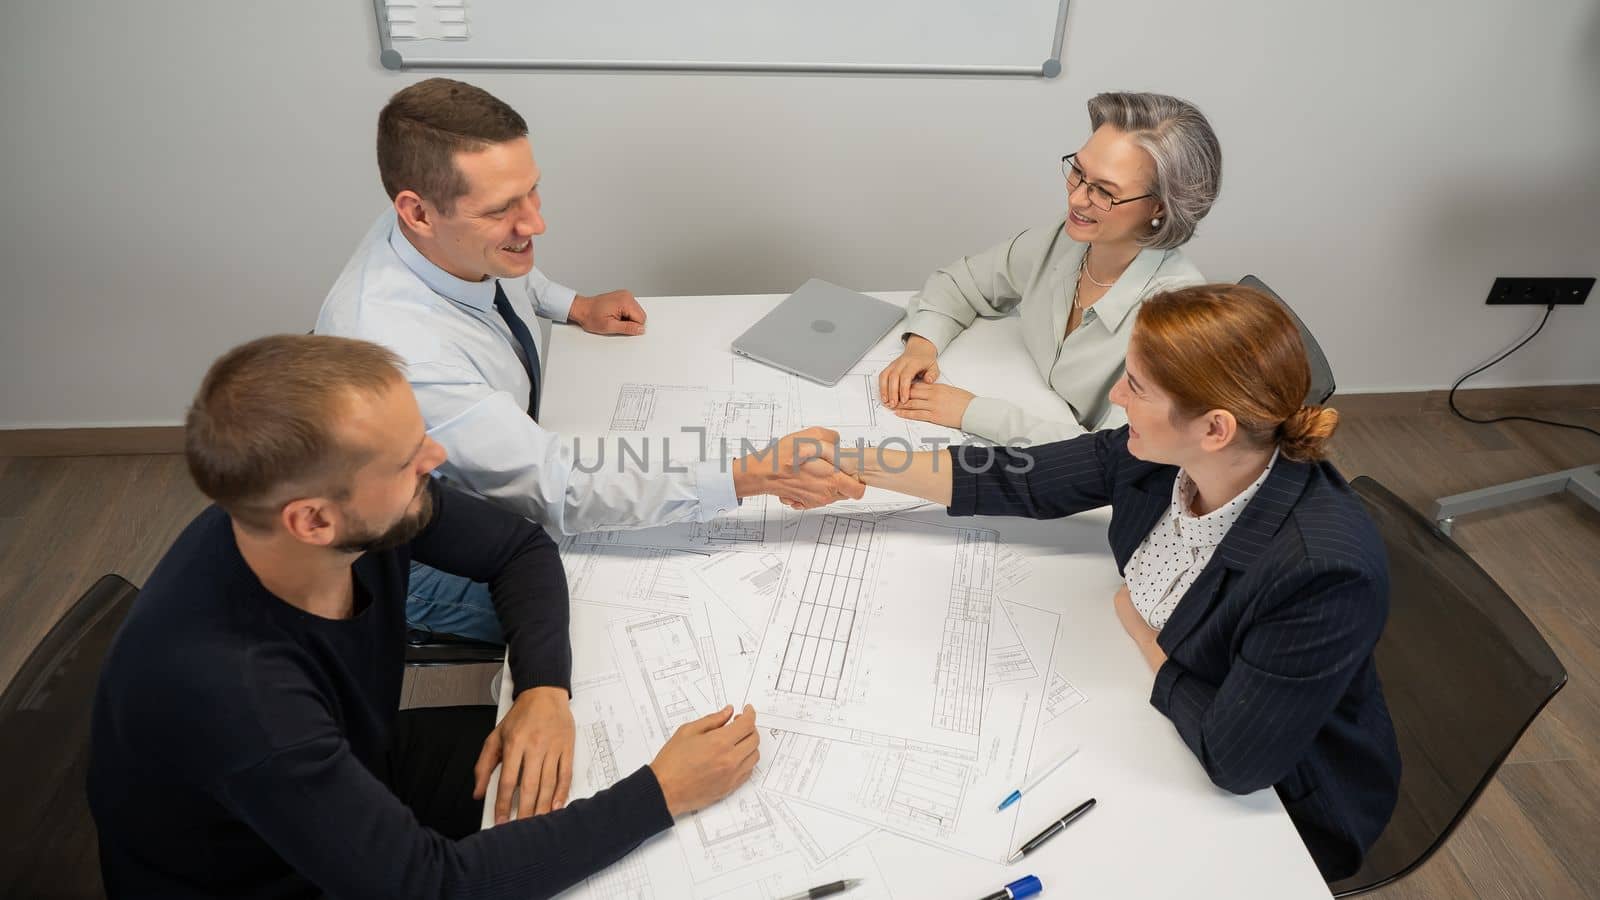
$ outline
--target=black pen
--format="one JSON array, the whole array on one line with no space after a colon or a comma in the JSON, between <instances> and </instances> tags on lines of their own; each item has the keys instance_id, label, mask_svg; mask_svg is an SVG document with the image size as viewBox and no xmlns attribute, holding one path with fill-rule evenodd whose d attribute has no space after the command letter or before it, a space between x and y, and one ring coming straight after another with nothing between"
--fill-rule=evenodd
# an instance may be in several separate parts
<instances>
[{"instance_id":1,"label":"black pen","mask_svg":"<svg viewBox=\"0 0 1600 900\"><path fill-rule=\"evenodd\" d=\"M862 879L846 879L810 888L806 891L781 898L778 900L814 900L846 891L860 884Z\"/></svg>"},{"instance_id":2,"label":"black pen","mask_svg":"<svg viewBox=\"0 0 1600 900\"><path fill-rule=\"evenodd\" d=\"M1096 805L1096 800L1091 798L1078 806L1025 843L1006 860L1007 864L1011 864L1032 852L1062 831L1069 825Z\"/></svg>"}]
</instances>

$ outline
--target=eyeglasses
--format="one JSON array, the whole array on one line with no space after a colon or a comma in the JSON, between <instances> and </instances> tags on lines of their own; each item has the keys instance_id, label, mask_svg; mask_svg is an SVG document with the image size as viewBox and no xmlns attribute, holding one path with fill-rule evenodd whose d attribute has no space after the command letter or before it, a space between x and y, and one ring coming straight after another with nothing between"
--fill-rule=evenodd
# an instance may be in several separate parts
<instances>
[{"instance_id":1,"label":"eyeglasses","mask_svg":"<svg viewBox=\"0 0 1600 900\"><path fill-rule=\"evenodd\" d=\"M1087 181L1085 173L1075 162L1075 153L1061 157L1062 169L1070 192L1075 192L1080 185L1086 186L1091 205L1103 211L1111 211L1115 206L1153 197L1152 192L1124 199L1117 199L1104 187L1094 182Z\"/></svg>"}]
</instances>

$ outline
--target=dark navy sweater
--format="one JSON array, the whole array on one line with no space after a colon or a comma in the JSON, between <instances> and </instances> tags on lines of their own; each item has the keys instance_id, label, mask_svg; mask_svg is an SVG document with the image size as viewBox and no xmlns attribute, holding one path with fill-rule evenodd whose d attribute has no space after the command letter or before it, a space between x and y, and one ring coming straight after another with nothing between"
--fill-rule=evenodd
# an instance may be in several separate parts
<instances>
[{"instance_id":1,"label":"dark navy sweater","mask_svg":"<svg viewBox=\"0 0 1600 900\"><path fill-rule=\"evenodd\" d=\"M539 527L482 500L433 484L435 516L410 545L361 557L353 566L357 612L345 621L311 616L267 592L238 552L229 517L215 506L204 511L180 535L139 596L108 655L95 701L88 797L99 831L103 875L111 897L532 898L552 895L610 863L673 823L658 784L647 765L599 794L552 813L499 826L455 842L425 828L377 776L398 709L402 681L408 568L412 557L441 570L488 582L507 637L515 687L570 686L567 586L555 545Z\"/></svg>"}]
</instances>

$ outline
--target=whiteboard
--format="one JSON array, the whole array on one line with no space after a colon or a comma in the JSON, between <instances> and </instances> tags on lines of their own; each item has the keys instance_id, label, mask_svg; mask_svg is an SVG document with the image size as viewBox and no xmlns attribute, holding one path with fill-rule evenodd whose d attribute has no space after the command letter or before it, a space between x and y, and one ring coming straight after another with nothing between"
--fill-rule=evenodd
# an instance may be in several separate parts
<instances>
[{"instance_id":1,"label":"whiteboard","mask_svg":"<svg viewBox=\"0 0 1600 900\"><path fill-rule=\"evenodd\" d=\"M747 71L1058 76L1068 0L374 0L383 66L392 69L559 69Z\"/></svg>"}]
</instances>

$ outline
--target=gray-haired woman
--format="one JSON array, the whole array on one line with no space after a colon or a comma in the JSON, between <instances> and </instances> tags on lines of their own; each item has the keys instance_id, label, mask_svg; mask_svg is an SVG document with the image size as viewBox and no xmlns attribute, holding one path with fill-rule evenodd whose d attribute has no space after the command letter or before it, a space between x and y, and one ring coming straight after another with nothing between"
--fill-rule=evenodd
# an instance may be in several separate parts
<instances>
[{"instance_id":1,"label":"gray-haired woman","mask_svg":"<svg viewBox=\"0 0 1600 900\"><path fill-rule=\"evenodd\" d=\"M1026 230L1003 244L936 271L911 303L904 332L905 350L879 377L883 404L903 417L939 423L1000 444L1040 444L1123 423L1107 395L1122 371L1135 312L1144 299L1162 291L1204 283L1201 272L1180 252L1217 197L1221 178L1221 147L1207 119L1190 103L1164 94L1103 92L1087 103L1093 133L1078 151L1062 158L1069 208L1064 218L1048 226ZM958 387L939 383L938 353L978 317L1001 317L1020 305L1026 346L1041 376L1067 402L1076 421L1053 421L1031 416L1004 398L978 397Z\"/></svg>"}]
</instances>

